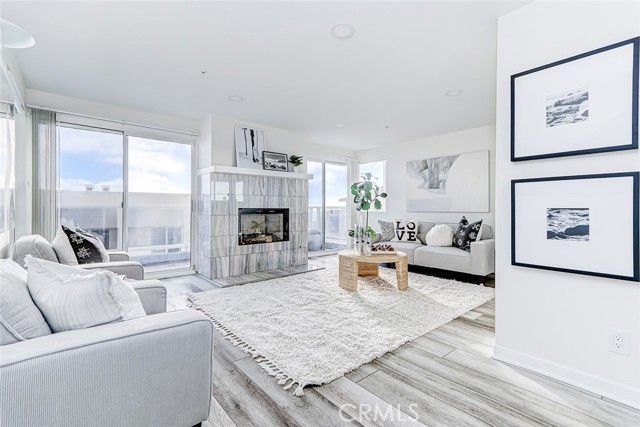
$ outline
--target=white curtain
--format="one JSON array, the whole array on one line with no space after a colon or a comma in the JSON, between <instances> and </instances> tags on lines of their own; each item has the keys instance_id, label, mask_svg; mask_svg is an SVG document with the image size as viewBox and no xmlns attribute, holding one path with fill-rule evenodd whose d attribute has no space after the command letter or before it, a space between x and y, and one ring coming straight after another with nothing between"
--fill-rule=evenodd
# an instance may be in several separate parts
<instances>
[{"instance_id":1,"label":"white curtain","mask_svg":"<svg viewBox=\"0 0 640 427\"><path fill-rule=\"evenodd\" d=\"M15 227L14 223L15 207L15 131L14 110L12 106L8 104L1 103L0 106L0 207L0 234L4 233L11 230Z\"/></svg>"},{"instance_id":2,"label":"white curtain","mask_svg":"<svg viewBox=\"0 0 640 427\"><path fill-rule=\"evenodd\" d=\"M34 146L34 197L33 210L34 214L33 223L33 233L42 235L50 241L55 237L57 223L57 210L56 206L57 188L57 175L56 171L57 161L57 130L56 113L51 111L31 109L33 131L32 131Z\"/></svg>"}]
</instances>

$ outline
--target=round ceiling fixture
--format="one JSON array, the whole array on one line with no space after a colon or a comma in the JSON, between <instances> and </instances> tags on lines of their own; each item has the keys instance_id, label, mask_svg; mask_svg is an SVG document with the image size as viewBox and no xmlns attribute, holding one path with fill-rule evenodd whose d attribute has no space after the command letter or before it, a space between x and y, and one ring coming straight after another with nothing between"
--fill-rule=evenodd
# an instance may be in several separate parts
<instances>
[{"instance_id":1,"label":"round ceiling fixture","mask_svg":"<svg viewBox=\"0 0 640 427\"><path fill-rule=\"evenodd\" d=\"M391 127L391 125L385 125L385 127L384 125L385 129L390 129Z\"/></svg>"},{"instance_id":2,"label":"round ceiling fixture","mask_svg":"<svg viewBox=\"0 0 640 427\"><path fill-rule=\"evenodd\" d=\"M451 97L455 97L460 95L464 92L462 90L458 89L453 89L455 90L450 90L445 93L446 96Z\"/></svg>"},{"instance_id":3,"label":"round ceiling fixture","mask_svg":"<svg viewBox=\"0 0 640 427\"><path fill-rule=\"evenodd\" d=\"M234 95L230 96L229 95L228 99L233 102L241 102L245 99L242 96Z\"/></svg>"},{"instance_id":4,"label":"round ceiling fixture","mask_svg":"<svg viewBox=\"0 0 640 427\"><path fill-rule=\"evenodd\" d=\"M355 32L354 26L347 24L342 23L334 25L331 29L331 35L335 38L339 40L347 40L353 37Z\"/></svg>"},{"instance_id":5,"label":"round ceiling fixture","mask_svg":"<svg viewBox=\"0 0 640 427\"><path fill-rule=\"evenodd\" d=\"M31 47L35 45L35 39L30 34L20 27L4 19L0 19L0 43L2 47L18 49Z\"/></svg>"}]
</instances>

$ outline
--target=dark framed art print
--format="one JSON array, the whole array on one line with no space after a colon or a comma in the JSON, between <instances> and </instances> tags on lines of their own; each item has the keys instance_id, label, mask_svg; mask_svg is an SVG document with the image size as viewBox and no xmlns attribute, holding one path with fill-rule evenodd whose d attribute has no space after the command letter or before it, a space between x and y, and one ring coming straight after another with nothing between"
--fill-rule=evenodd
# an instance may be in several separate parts
<instances>
[{"instance_id":1,"label":"dark framed art print","mask_svg":"<svg viewBox=\"0 0 640 427\"><path fill-rule=\"evenodd\" d=\"M516 74L511 76L511 161L520 161L633 149L638 149L638 76L639 38L634 38Z\"/></svg>"},{"instance_id":2,"label":"dark framed art print","mask_svg":"<svg viewBox=\"0 0 640 427\"><path fill-rule=\"evenodd\" d=\"M288 158L287 154L271 152L267 151L263 151L263 169L265 170L280 171L284 172L288 171Z\"/></svg>"},{"instance_id":3,"label":"dark framed art print","mask_svg":"<svg viewBox=\"0 0 640 427\"><path fill-rule=\"evenodd\" d=\"M639 171L607 174L525 179L513 180L511 186L512 265L640 282L638 248L638 193Z\"/></svg>"}]
</instances>

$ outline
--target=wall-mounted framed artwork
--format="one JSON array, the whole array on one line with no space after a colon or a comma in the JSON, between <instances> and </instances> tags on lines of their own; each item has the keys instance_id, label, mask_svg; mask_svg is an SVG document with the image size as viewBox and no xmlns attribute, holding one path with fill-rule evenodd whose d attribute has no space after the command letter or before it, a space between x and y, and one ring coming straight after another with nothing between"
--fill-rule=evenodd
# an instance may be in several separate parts
<instances>
[{"instance_id":1,"label":"wall-mounted framed artwork","mask_svg":"<svg viewBox=\"0 0 640 427\"><path fill-rule=\"evenodd\" d=\"M639 38L634 38L516 74L511 76L511 161L521 161L606 152L638 148L638 80Z\"/></svg>"},{"instance_id":2,"label":"wall-mounted framed artwork","mask_svg":"<svg viewBox=\"0 0 640 427\"><path fill-rule=\"evenodd\" d=\"M490 208L489 193L489 150L410 161L407 162L407 212L489 212Z\"/></svg>"},{"instance_id":3,"label":"wall-mounted framed artwork","mask_svg":"<svg viewBox=\"0 0 640 427\"><path fill-rule=\"evenodd\" d=\"M266 149L266 136L263 130L241 126L235 126L236 166L242 168L248 168L263 169L263 153Z\"/></svg>"},{"instance_id":4,"label":"wall-mounted framed artwork","mask_svg":"<svg viewBox=\"0 0 640 427\"><path fill-rule=\"evenodd\" d=\"M639 223L638 211L639 171L616 173L512 180L511 187L512 265L631 281L640 281L639 266Z\"/></svg>"},{"instance_id":5,"label":"wall-mounted framed artwork","mask_svg":"<svg viewBox=\"0 0 640 427\"><path fill-rule=\"evenodd\" d=\"M263 151L263 169L266 170L288 172L288 155L283 153L278 153L266 151Z\"/></svg>"}]
</instances>

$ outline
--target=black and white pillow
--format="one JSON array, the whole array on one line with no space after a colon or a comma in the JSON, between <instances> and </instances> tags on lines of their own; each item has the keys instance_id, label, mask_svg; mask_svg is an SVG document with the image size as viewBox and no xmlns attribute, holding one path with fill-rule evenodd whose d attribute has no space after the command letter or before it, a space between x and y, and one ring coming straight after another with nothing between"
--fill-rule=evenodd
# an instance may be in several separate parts
<instances>
[{"instance_id":1,"label":"black and white pillow","mask_svg":"<svg viewBox=\"0 0 640 427\"><path fill-rule=\"evenodd\" d=\"M108 262L109 256L101 240L96 236L80 228L73 230L61 224L61 234L60 229L53 244L60 261L65 264L82 264ZM71 259L71 254L73 254L75 261ZM62 238L63 235L66 239Z\"/></svg>"},{"instance_id":2,"label":"black and white pillow","mask_svg":"<svg viewBox=\"0 0 640 427\"><path fill-rule=\"evenodd\" d=\"M455 231L452 242L453 246L464 250L470 253L470 247L471 243L477 240L480 230L481 230L482 220L470 224L464 215L458 225Z\"/></svg>"},{"instance_id":3,"label":"black and white pillow","mask_svg":"<svg viewBox=\"0 0 640 427\"><path fill-rule=\"evenodd\" d=\"M421 243L418 239L418 220L416 219L410 221L406 221L398 219L394 220L394 237L391 241L397 241L417 243Z\"/></svg>"},{"instance_id":4,"label":"black and white pillow","mask_svg":"<svg viewBox=\"0 0 640 427\"><path fill-rule=\"evenodd\" d=\"M381 230L381 235L380 240L381 242L390 241L395 237L395 223L391 221L378 220L379 225Z\"/></svg>"}]
</instances>

